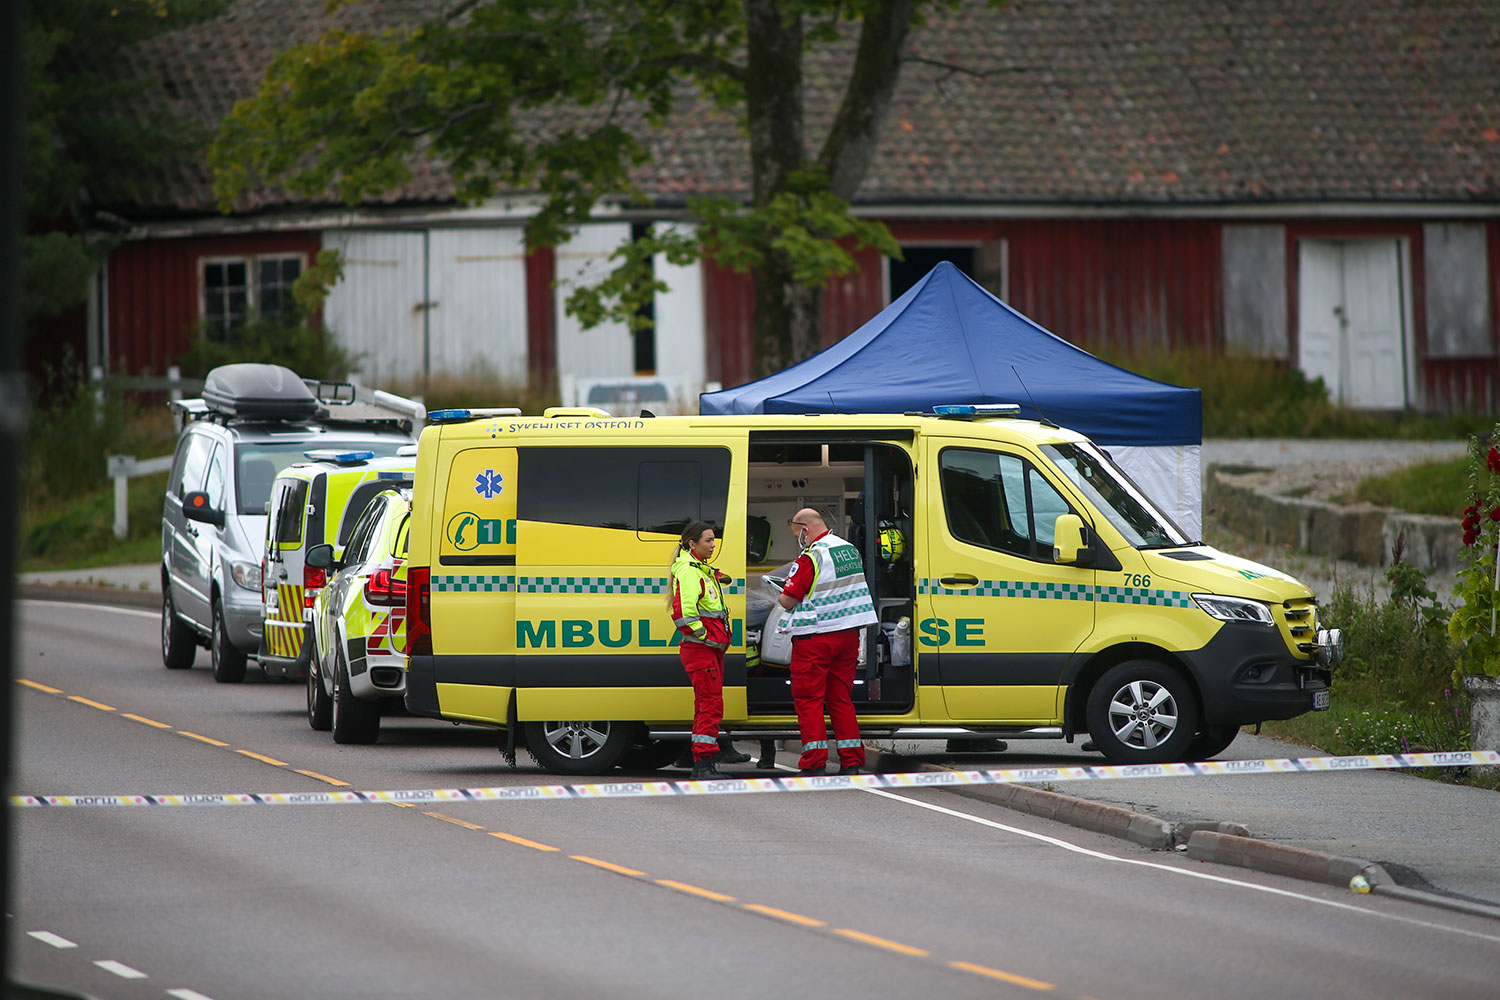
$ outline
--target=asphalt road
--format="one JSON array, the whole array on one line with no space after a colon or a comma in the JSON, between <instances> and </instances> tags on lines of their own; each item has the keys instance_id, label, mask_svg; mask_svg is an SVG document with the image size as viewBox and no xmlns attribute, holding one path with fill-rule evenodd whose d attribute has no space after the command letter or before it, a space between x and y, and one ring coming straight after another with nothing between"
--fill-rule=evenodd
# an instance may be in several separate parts
<instances>
[{"instance_id":1,"label":"asphalt road","mask_svg":"<svg viewBox=\"0 0 1500 1000\"><path fill-rule=\"evenodd\" d=\"M13 976L104 997L230 1000L274 997L715 996L1053 996L1121 1000L1163 996L1490 997L1500 958L1500 927L1495 920L1248 871L1206 865L936 790L905 794L852 790L729 797L394 805L16 809L12 892L7 920ZM487 732L395 716L377 746L340 748L305 724L302 689L252 676L243 686L216 686L205 668L171 673L160 667L154 613L21 601L14 792L42 794L328 790L332 781L370 789L554 783L555 777L503 766Z\"/></svg>"}]
</instances>

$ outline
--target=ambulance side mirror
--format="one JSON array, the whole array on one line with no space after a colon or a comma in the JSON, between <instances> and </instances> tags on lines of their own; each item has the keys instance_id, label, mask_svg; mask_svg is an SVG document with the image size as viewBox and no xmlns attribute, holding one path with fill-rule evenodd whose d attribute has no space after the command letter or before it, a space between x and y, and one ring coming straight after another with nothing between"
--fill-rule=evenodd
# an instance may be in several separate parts
<instances>
[{"instance_id":1,"label":"ambulance side mirror","mask_svg":"<svg viewBox=\"0 0 1500 1000\"><path fill-rule=\"evenodd\" d=\"M308 568L317 569L329 569L334 565L333 545L326 543L319 543L309 548L305 558L305 564Z\"/></svg>"},{"instance_id":2,"label":"ambulance side mirror","mask_svg":"<svg viewBox=\"0 0 1500 1000\"><path fill-rule=\"evenodd\" d=\"M1075 514L1062 514L1056 519L1054 527L1054 561L1059 564L1089 566L1094 563L1094 554L1089 536L1089 530L1080 517Z\"/></svg>"},{"instance_id":3,"label":"ambulance side mirror","mask_svg":"<svg viewBox=\"0 0 1500 1000\"><path fill-rule=\"evenodd\" d=\"M225 523L225 516L224 511L216 509L211 505L208 494L202 491L194 491L183 495L183 516L188 520L210 524L222 528Z\"/></svg>"}]
</instances>

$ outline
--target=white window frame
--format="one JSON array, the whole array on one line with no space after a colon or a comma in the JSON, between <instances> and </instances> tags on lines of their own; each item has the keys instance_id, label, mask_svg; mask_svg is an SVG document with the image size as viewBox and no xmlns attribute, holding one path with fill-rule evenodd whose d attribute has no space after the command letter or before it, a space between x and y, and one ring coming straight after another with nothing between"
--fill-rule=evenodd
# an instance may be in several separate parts
<instances>
[{"instance_id":1,"label":"white window frame","mask_svg":"<svg viewBox=\"0 0 1500 1000\"><path fill-rule=\"evenodd\" d=\"M207 271L211 266L240 263L246 266L246 320L257 314L260 296L259 266L262 262L270 260L281 261L294 258L298 263L299 276L307 270L307 254L296 251L253 254L226 254L201 256L198 260L198 314L200 323L209 323L213 318L208 311ZM228 327L216 326L215 332L218 337L226 339L232 336L236 326L232 325Z\"/></svg>"}]
</instances>

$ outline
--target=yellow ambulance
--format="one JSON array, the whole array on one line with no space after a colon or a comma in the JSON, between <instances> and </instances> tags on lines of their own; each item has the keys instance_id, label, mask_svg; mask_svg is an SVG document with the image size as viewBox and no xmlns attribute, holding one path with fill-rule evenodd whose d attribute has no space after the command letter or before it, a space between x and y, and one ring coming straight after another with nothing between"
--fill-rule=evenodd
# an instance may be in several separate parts
<instances>
[{"instance_id":1,"label":"yellow ambulance","mask_svg":"<svg viewBox=\"0 0 1500 1000\"><path fill-rule=\"evenodd\" d=\"M694 703L666 601L667 569L682 529L693 519L715 524L722 539L712 563L734 581L726 589L733 632L725 670L725 729L744 737L797 737L784 649L763 610L778 571L799 554L788 518L809 505L860 549L881 623L866 630L854 700L867 739L1089 737L1110 761L1123 763L1202 759L1223 751L1241 726L1326 708L1343 635L1323 626L1309 588L1281 572L1216 550L1186 536L1098 447L1076 432L1017 418L1015 406L950 406L926 415L615 417L596 409L432 411L420 441L409 543L406 705L414 714L501 728L503 749L525 745L540 765L562 773L602 773L632 751L659 751L689 733Z\"/></svg>"}]
</instances>

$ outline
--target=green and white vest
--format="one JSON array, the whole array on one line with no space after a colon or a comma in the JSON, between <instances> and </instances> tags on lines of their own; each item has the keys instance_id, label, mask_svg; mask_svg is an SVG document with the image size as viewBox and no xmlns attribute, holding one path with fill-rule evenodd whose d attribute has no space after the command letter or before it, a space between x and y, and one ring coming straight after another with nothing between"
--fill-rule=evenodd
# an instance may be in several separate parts
<instances>
[{"instance_id":1,"label":"green and white vest","mask_svg":"<svg viewBox=\"0 0 1500 1000\"><path fill-rule=\"evenodd\" d=\"M803 552L812 561L814 576L812 587L802 601L791 610L786 631L794 636L833 632L875 624L878 620L863 571L863 562L857 547L830 532L810 544Z\"/></svg>"}]
</instances>

